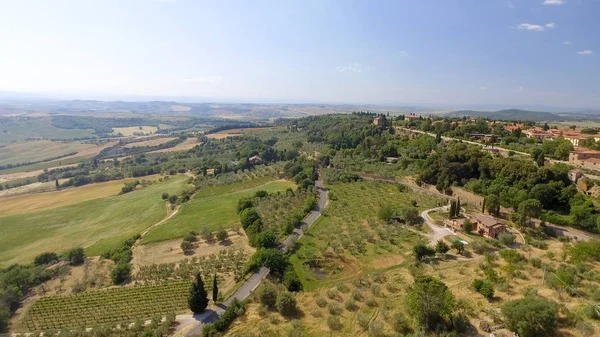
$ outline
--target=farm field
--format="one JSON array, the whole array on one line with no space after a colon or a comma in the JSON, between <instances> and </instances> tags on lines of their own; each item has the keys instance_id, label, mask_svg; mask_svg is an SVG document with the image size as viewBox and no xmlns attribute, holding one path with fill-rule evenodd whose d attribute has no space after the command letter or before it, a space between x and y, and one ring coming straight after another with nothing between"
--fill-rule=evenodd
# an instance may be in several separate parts
<instances>
[{"instance_id":1,"label":"farm field","mask_svg":"<svg viewBox=\"0 0 600 337\"><path fill-rule=\"evenodd\" d=\"M148 186L142 189L122 195L75 203L56 208L22 214L13 214L0 218L0 230L3 234L0 238L0 267L19 262L29 262L38 254L49 251L60 252L76 246L83 246L89 256L97 255L109 249L115 248L125 239L141 231L164 218L167 213L165 201L161 199L162 192L177 193L184 187L188 177L182 175L172 177L167 181ZM72 202L77 195L65 190L67 203ZM106 194L113 193L115 187L108 187L108 191L101 192ZM93 189L88 195L94 196Z\"/></svg>"},{"instance_id":2,"label":"farm field","mask_svg":"<svg viewBox=\"0 0 600 337\"><path fill-rule=\"evenodd\" d=\"M150 231L142 240L143 244L178 238L183 236L191 231L200 231L204 226L213 231L221 227L228 229L240 222L236 209L239 199L250 196L260 190L265 190L270 193L281 191L282 192L289 188L295 188L295 184L289 181L273 180L274 178L265 177L232 184L202 188L192 200L182 205L177 215L158 227Z\"/></svg>"},{"instance_id":3,"label":"farm field","mask_svg":"<svg viewBox=\"0 0 600 337\"><path fill-rule=\"evenodd\" d=\"M382 205L389 205L395 208L412 207L410 202L415 201L419 211L438 206L439 199L407 190L399 191L399 184L378 182L356 182L354 183L338 183L327 186L331 197L330 203L322 218L315 223L308 234L299 241L300 248L290 259L302 281L305 289L312 289L360 275L366 272L391 268L401 264L412 255L412 246L422 240L420 235L397 225L388 225L378 218L378 211Z\"/></svg>"},{"instance_id":4,"label":"farm field","mask_svg":"<svg viewBox=\"0 0 600 337\"><path fill-rule=\"evenodd\" d=\"M60 296L46 296L36 301L27 313L21 328L25 331L36 331L65 328L73 328L83 326L88 327L106 323L131 323L139 319L145 320L157 315L165 315L171 312L181 313L187 311L187 297L189 293L190 281L172 281L157 284L139 285L128 287L116 287L85 292L73 295Z\"/></svg>"},{"instance_id":5,"label":"farm field","mask_svg":"<svg viewBox=\"0 0 600 337\"><path fill-rule=\"evenodd\" d=\"M135 142L124 145L123 147L127 148L142 147L157 146L159 145L170 141L176 139L175 137L161 137L153 139L139 142Z\"/></svg>"},{"instance_id":6,"label":"farm field","mask_svg":"<svg viewBox=\"0 0 600 337\"><path fill-rule=\"evenodd\" d=\"M21 196L10 198L1 199L0 208L0 212L3 216L35 212L62 207L91 200L105 198L118 195L124 183L139 180L132 178L87 185L74 188L69 188L57 191ZM143 177L147 180L158 180L159 175ZM55 183L52 181L48 183L55 188Z\"/></svg>"},{"instance_id":7,"label":"farm field","mask_svg":"<svg viewBox=\"0 0 600 337\"><path fill-rule=\"evenodd\" d=\"M150 153L162 153L171 152L182 151L186 151L193 148L197 145L199 144L199 142L197 138L192 137L188 137L186 140L181 143L177 144L176 146L164 149L157 150L149 152Z\"/></svg>"},{"instance_id":8,"label":"farm field","mask_svg":"<svg viewBox=\"0 0 600 337\"><path fill-rule=\"evenodd\" d=\"M238 136L248 134L252 134L261 133L267 131L285 129L281 127L264 127L262 128L248 128L232 129L220 131L219 132L206 135L207 138L212 139L221 139L234 136Z\"/></svg>"},{"instance_id":9,"label":"farm field","mask_svg":"<svg viewBox=\"0 0 600 337\"><path fill-rule=\"evenodd\" d=\"M143 134L145 135L154 134L158 129L157 127L153 126L132 126L130 127L119 127L113 128L113 132L115 135L120 134L127 137L127 136L131 136Z\"/></svg>"},{"instance_id":10,"label":"farm field","mask_svg":"<svg viewBox=\"0 0 600 337\"><path fill-rule=\"evenodd\" d=\"M0 147L0 166L10 164L15 164L19 163L40 161L65 155L70 153L88 151L98 146L94 144L88 144L76 142L57 142L45 140L35 140L33 141L19 142Z\"/></svg>"}]
</instances>

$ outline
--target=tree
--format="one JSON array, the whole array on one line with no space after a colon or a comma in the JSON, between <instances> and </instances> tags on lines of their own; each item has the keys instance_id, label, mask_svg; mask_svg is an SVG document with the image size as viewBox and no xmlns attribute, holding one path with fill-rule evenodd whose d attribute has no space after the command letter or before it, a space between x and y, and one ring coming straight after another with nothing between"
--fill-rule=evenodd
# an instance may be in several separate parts
<instances>
[{"instance_id":1,"label":"tree","mask_svg":"<svg viewBox=\"0 0 600 337\"><path fill-rule=\"evenodd\" d=\"M503 232L498 235L498 240L503 244L507 246L512 246L516 238L517 237L513 234L508 232Z\"/></svg>"},{"instance_id":2,"label":"tree","mask_svg":"<svg viewBox=\"0 0 600 337\"><path fill-rule=\"evenodd\" d=\"M256 209L252 208L248 208L243 210L240 214L240 220L243 228L245 229L252 225L255 221L260 220L260 217Z\"/></svg>"},{"instance_id":3,"label":"tree","mask_svg":"<svg viewBox=\"0 0 600 337\"><path fill-rule=\"evenodd\" d=\"M444 283L432 276L418 276L412 286L408 288L405 301L408 312L420 324L429 329L433 329L438 323L442 322L449 317L454 307L454 296Z\"/></svg>"},{"instance_id":4,"label":"tree","mask_svg":"<svg viewBox=\"0 0 600 337\"><path fill-rule=\"evenodd\" d=\"M378 212L378 215L379 219L385 222L391 221L390 220L393 215L394 215L394 211L392 206L388 204L385 204L381 206Z\"/></svg>"},{"instance_id":5,"label":"tree","mask_svg":"<svg viewBox=\"0 0 600 337\"><path fill-rule=\"evenodd\" d=\"M277 235L272 230L268 230L258 234L256 238L256 242L255 246L257 247L268 248L273 248L277 247L278 244L277 239Z\"/></svg>"},{"instance_id":6,"label":"tree","mask_svg":"<svg viewBox=\"0 0 600 337\"><path fill-rule=\"evenodd\" d=\"M296 300L294 296L291 292L287 291L280 291L277 295L276 303L276 307L279 313L284 316L288 316L292 314L296 311Z\"/></svg>"},{"instance_id":7,"label":"tree","mask_svg":"<svg viewBox=\"0 0 600 337\"><path fill-rule=\"evenodd\" d=\"M475 279L472 284L473 289L481 294L489 300L493 299L494 295L494 290L493 285L490 281L486 280Z\"/></svg>"},{"instance_id":8,"label":"tree","mask_svg":"<svg viewBox=\"0 0 600 337\"><path fill-rule=\"evenodd\" d=\"M400 215L407 223L411 224L415 224L419 223L420 215L417 208L412 206L404 206L400 211Z\"/></svg>"},{"instance_id":9,"label":"tree","mask_svg":"<svg viewBox=\"0 0 600 337\"><path fill-rule=\"evenodd\" d=\"M449 214L449 218L451 219L454 218L454 215L456 211L456 204L454 200L452 200L450 204Z\"/></svg>"},{"instance_id":10,"label":"tree","mask_svg":"<svg viewBox=\"0 0 600 337\"><path fill-rule=\"evenodd\" d=\"M208 242L213 240L214 236L211 230L206 227L203 227L200 232L200 234L204 240Z\"/></svg>"},{"instance_id":11,"label":"tree","mask_svg":"<svg viewBox=\"0 0 600 337\"><path fill-rule=\"evenodd\" d=\"M542 211L542 205L539 200L533 199L527 199L519 204L518 208L518 212L523 216L527 223L531 223L531 218L535 218L540 216Z\"/></svg>"},{"instance_id":12,"label":"tree","mask_svg":"<svg viewBox=\"0 0 600 337\"><path fill-rule=\"evenodd\" d=\"M217 232L216 236L219 241L223 241L227 239L228 237L228 233L225 229L221 228L220 228Z\"/></svg>"},{"instance_id":13,"label":"tree","mask_svg":"<svg viewBox=\"0 0 600 337\"><path fill-rule=\"evenodd\" d=\"M55 187L57 190L60 189L60 186L57 178L55 181Z\"/></svg>"},{"instance_id":14,"label":"tree","mask_svg":"<svg viewBox=\"0 0 600 337\"><path fill-rule=\"evenodd\" d=\"M115 285L121 284L122 283L127 280L131 277L131 263L122 262L115 265L111 272L111 279Z\"/></svg>"},{"instance_id":15,"label":"tree","mask_svg":"<svg viewBox=\"0 0 600 337\"><path fill-rule=\"evenodd\" d=\"M465 233L469 233L473 230L473 226L472 222L468 219L465 219L464 223L463 221L463 225L462 228Z\"/></svg>"},{"instance_id":16,"label":"tree","mask_svg":"<svg viewBox=\"0 0 600 337\"><path fill-rule=\"evenodd\" d=\"M169 194L167 192L163 192L161 196L162 199L165 200L169 199Z\"/></svg>"},{"instance_id":17,"label":"tree","mask_svg":"<svg viewBox=\"0 0 600 337\"><path fill-rule=\"evenodd\" d=\"M193 244L189 241L185 240L183 240L180 246L184 254L188 254L192 252L194 248Z\"/></svg>"},{"instance_id":18,"label":"tree","mask_svg":"<svg viewBox=\"0 0 600 337\"><path fill-rule=\"evenodd\" d=\"M188 305L190 309L193 313L197 314L203 312L207 308L209 300L207 294L202 277L199 272L196 276L195 282L193 282L190 289L190 293L188 299Z\"/></svg>"},{"instance_id":19,"label":"tree","mask_svg":"<svg viewBox=\"0 0 600 337\"><path fill-rule=\"evenodd\" d=\"M486 209L486 197L484 197L482 201L482 205L481 212L484 213Z\"/></svg>"},{"instance_id":20,"label":"tree","mask_svg":"<svg viewBox=\"0 0 600 337\"><path fill-rule=\"evenodd\" d=\"M464 245L461 241L457 240L456 240L452 242L451 248L456 250L458 253L462 255L464 252Z\"/></svg>"},{"instance_id":21,"label":"tree","mask_svg":"<svg viewBox=\"0 0 600 337\"><path fill-rule=\"evenodd\" d=\"M275 309L277 300L277 289L273 284L269 282L265 282L263 286L258 290L257 295L260 303L261 303L270 309Z\"/></svg>"},{"instance_id":22,"label":"tree","mask_svg":"<svg viewBox=\"0 0 600 337\"><path fill-rule=\"evenodd\" d=\"M450 248L446 243L440 240L440 241L437 242L436 247L436 252L440 254L444 254L448 252Z\"/></svg>"},{"instance_id":23,"label":"tree","mask_svg":"<svg viewBox=\"0 0 600 337\"><path fill-rule=\"evenodd\" d=\"M413 253L415 257L418 261L421 261L426 257L434 256L436 251L423 244L418 244L413 247Z\"/></svg>"},{"instance_id":24,"label":"tree","mask_svg":"<svg viewBox=\"0 0 600 337\"><path fill-rule=\"evenodd\" d=\"M169 203L173 205L177 203L178 199L178 196L175 194L171 195L168 198Z\"/></svg>"},{"instance_id":25,"label":"tree","mask_svg":"<svg viewBox=\"0 0 600 337\"><path fill-rule=\"evenodd\" d=\"M197 240L196 235L194 233L190 232L184 236L183 241L196 242Z\"/></svg>"},{"instance_id":26,"label":"tree","mask_svg":"<svg viewBox=\"0 0 600 337\"><path fill-rule=\"evenodd\" d=\"M488 212L488 213L493 215L498 216L500 212L500 199L497 195L493 194L489 194L484 200L485 200L485 208Z\"/></svg>"},{"instance_id":27,"label":"tree","mask_svg":"<svg viewBox=\"0 0 600 337\"><path fill-rule=\"evenodd\" d=\"M214 274L213 281L212 294L212 298L213 302L216 302L218 298L218 292L219 292L217 279L216 274Z\"/></svg>"},{"instance_id":28,"label":"tree","mask_svg":"<svg viewBox=\"0 0 600 337\"><path fill-rule=\"evenodd\" d=\"M530 297L507 302L502 306L501 311L505 318L505 322L510 330L517 332L520 337L553 336L556 329L558 317L559 308L558 304L554 301L539 297Z\"/></svg>"},{"instance_id":29,"label":"tree","mask_svg":"<svg viewBox=\"0 0 600 337\"><path fill-rule=\"evenodd\" d=\"M46 252L36 256L34 259L34 264L38 266L42 265L46 265L52 263L58 262L59 258L56 253L50 252Z\"/></svg>"},{"instance_id":30,"label":"tree","mask_svg":"<svg viewBox=\"0 0 600 337\"><path fill-rule=\"evenodd\" d=\"M0 332L4 331L8 328L10 317L10 311L2 306L0 306Z\"/></svg>"},{"instance_id":31,"label":"tree","mask_svg":"<svg viewBox=\"0 0 600 337\"><path fill-rule=\"evenodd\" d=\"M79 247L77 247L68 251L65 255L67 260L73 265L78 265L82 264L85 260L85 254L83 248Z\"/></svg>"},{"instance_id":32,"label":"tree","mask_svg":"<svg viewBox=\"0 0 600 337\"><path fill-rule=\"evenodd\" d=\"M461 205L460 198L457 198L457 201L455 211L455 215L453 216L458 217L459 217L461 212Z\"/></svg>"}]
</instances>

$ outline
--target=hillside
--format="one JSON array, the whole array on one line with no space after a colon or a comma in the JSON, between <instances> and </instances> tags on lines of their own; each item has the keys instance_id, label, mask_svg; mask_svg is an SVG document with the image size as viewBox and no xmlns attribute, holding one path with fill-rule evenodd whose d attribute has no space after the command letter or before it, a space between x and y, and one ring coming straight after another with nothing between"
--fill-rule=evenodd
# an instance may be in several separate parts
<instances>
[{"instance_id":1,"label":"hillside","mask_svg":"<svg viewBox=\"0 0 600 337\"><path fill-rule=\"evenodd\" d=\"M510 109L509 110L487 111L462 110L451 112L447 115L454 117L471 116L475 116L500 120L518 120L541 121L563 121L565 118L555 114L548 112L523 110L517 109Z\"/></svg>"}]
</instances>

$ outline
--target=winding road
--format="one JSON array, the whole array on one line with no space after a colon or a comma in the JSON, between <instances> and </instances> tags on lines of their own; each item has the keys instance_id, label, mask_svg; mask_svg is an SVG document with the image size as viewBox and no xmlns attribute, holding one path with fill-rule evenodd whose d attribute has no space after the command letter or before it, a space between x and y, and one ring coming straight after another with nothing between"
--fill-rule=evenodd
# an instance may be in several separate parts
<instances>
[{"instance_id":1,"label":"winding road","mask_svg":"<svg viewBox=\"0 0 600 337\"><path fill-rule=\"evenodd\" d=\"M434 223L429 216L429 213L435 211L448 211L448 206L444 206L435 208L425 210L421 212L421 216L424 220L427 225L429 226L433 233L427 235L430 239L430 245L433 246L440 240L446 236L455 235L454 233L447 228L439 226Z\"/></svg>"},{"instance_id":2,"label":"winding road","mask_svg":"<svg viewBox=\"0 0 600 337\"><path fill-rule=\"evenodd\" d=\"M204 313L193 315L176 315L176 321L180 324L177 328L176 336L186 336L201 335L203 328L206 324L210 323L217 319L233 301L234 299L243 300L249 297L250 295L261 283L265 279L269 272L268 268L263 267L256 272L229 298L220 306L212 310L208 310ZM278 248L285 253L294 242L304 235L304 228L308 229L321 215L322 210L326 207L328 202L327 195L327 191L323 186L322 181L316 181L315 185L318 191L319 197L317 208L305 217L301 228L296 228Z\"/></svg>"}]
</instances>

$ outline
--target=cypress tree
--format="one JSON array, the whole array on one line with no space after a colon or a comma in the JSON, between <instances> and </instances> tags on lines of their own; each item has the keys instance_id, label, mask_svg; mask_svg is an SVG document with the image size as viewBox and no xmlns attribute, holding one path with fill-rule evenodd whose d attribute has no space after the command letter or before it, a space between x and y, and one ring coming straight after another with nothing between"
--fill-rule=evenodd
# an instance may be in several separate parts
<instances>
[{"instance_id":1,"label":"cypress tree","mask_svg":"<svg viewBox=\"0 0 600 337\"><path fill-rule=\"evenodd\" d=\"M455 212L455 217L459 217L460 216L461 208L460 198L458 198L457 201Z\"/></svg>"},{"instance_id":2,"label":"cypress tree","mask_svg":"<svg viewBox=\"0 0 600 337\"><path fill-rule=\"evenodd\" d=\"M208 305L208 301L209 301L205 287L200 273L197 273L195 282L191 285L190 292L188 299L188 306L195 314L200 313L204 311Z\"/></svg>"},{"instance_id":3,"label":"cypress tree","mask_svg":"<svg viewBox=\"0 0 600 337\"><path fill-rule=\"evenodd\" d=\"M482 203L482 207L481 212L484 213L485 213L486 199L484 196Z\"/></svg>"},{"instance_id":4,"label":"cypress tree","mask_svg":"<svg viewBox=\"0 0 600 337\"><path fill-rule=\"evenodd\" d=\"M218 285L216 275L215 273L213 280L212 297L213 302L216 302L218 297Z\"/></svg>"},{"instance_id":5,"label":"cypress tree","mask_svg":"<svg viewBox=\"0 0 600 337\"><path fill-rule=\"evenodd\" d=\"M449 217L450 218L454 218L455 208L456 205L454 200L451 200L450 204Z\"/></svg>"}]
</instances>

